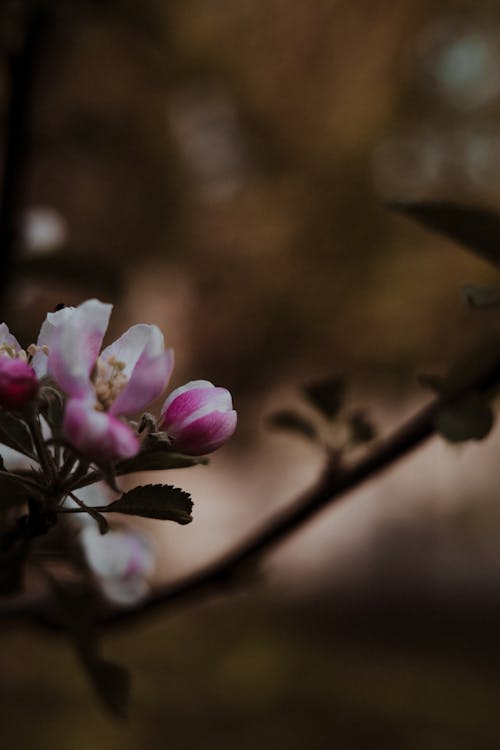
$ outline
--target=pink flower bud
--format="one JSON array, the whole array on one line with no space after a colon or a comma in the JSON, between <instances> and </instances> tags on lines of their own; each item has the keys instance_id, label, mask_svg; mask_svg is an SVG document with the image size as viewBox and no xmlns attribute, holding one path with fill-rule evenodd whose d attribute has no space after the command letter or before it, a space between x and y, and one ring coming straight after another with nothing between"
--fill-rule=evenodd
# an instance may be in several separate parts
<instances>
[{"instance_id":1,"label":"pink flower bud","mask_svg":"<svg viewBox=\"0 0 500 750\"><path fill-rule=\"evenodd\" d=\"M9 410L18 410L22 408L35 397L38 387L37 379L33 368L21 359L17 359L4 355L0 355L0 406Z\"/></svg>"},{"instance_id":2,"label":"pink flower bud","mask_svg":"<svg viewBox=\"0 0 500 750\"><path fill-rule=\"evenodd\" d=\"M191 382L174 390L168 397L163 405L161 419L161 429L169 434L174 449L188 455L203 455L214 451L230 438L235 431L237 419L236 411L232 407L231 393L224 388L216 387L208 381L199 380Z\"/></svg>"}]
</instances>

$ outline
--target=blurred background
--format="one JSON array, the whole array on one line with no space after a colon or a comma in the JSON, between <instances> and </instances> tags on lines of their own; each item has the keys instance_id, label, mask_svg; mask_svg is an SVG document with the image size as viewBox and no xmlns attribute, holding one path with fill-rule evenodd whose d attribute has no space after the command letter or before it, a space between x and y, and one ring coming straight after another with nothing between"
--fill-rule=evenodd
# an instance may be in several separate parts
<instances>
[{"instance_id":1,"label":"blurred background","mask_svg":"<svg viewBox=\"0 0 500 750\"><path fill-rule=\"evenodd\" d=\"M341 373L347 380L350 404L367 407L383 435L428 401L415 376L422 371L443 372L465 350L498 325L497 314L472 311L463 304L459 287L466 281L493 283L498 274L483 261L388 210L392 200L452 200L497 207L500 202L500 10L496 2L467 0L317 0L312 4L297 0L201 0L76 2L54 3L36 75L23 198L22 245L7 293L8 323L25 345L34 339L47 310L94 296L115 303L110 339L137 321L159 324L177 355L173 386L201 377L230 388L240 417L237 435L207 466L169 474L167 480L193 493L196 520L187 528L142 522L157 551L156 581L171 580L222 551L315 480L322 462L317 449L298 438L269 431L264 421L270 412L297 404L297 387L305 381ZM105 638L105 652L133 670L134 692L130 722L120 727L101 713L66 642L21 629L3 631L0 714L5 746L41 750L212 748L323 750L330 748L493 748L499 742L500 657L497 644L500 621L499 472L500 433L496 429L485 443L452 447L437 438L334 508L325 511L266 560L259 580L238 595L208 599ZM26 3L4 1L0 7L0 41L7 52L22 36ZM0 83L4 123L8 113L9 81L5 65Z\"/></svg>"}]
</instances>

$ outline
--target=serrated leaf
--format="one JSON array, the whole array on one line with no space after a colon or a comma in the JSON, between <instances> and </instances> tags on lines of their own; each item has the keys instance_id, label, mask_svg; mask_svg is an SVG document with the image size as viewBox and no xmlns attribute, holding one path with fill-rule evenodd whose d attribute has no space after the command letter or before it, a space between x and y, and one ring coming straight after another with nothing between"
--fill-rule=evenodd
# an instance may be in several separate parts
<instances>
[{"instance_id":1,"label":"serrated leaf","mask_svg":"<svg viewBox=\"0 0 500 750\"><path fill-rule=\"evenodd\" d=\"M331 378L306 384L302 387L302 391L313 406L329 419L334 419L338 414L343 406L345 390L345 383L343 379L338 377Z\"/></svg>"},{"instance_id":2,"label":"serrated leaf","mask_svg":"<svg viewBox=\"0 0 500 750\"><path fill-rule=\"evenodd\" d=\"M34 452L32 439L29 431L24 422L12 414L4 410L0 410L0 443L31 457Z\"/></svg>"},{"instance_id":3,"label":"serrated leaf","mask_svg":"<svg viewBox=\"0 0 500 750\"><path fill-rule=\"evenodd\" d=\"M316 438L316 430L310 421L293 411L283 410L270 415L266 421L270 428L294 432L311 439Z\"/></svg>"},{"instance_id":4,"label":"serrated leaf","mask_svg":"<svg viewBox=\"0 0 500 750\"><path fill-rule=\"evenodd\" d=\"M463 442L469 440L474 440L478 441L484 439L490 432L494 422L493 412L487 400L477 394L472 394L440 410L435 419L435 428L444 438L453 443Z\"/></svg>"},{"instance_id":5,"label":"serrated leaf","mask_svg":"<svg viewBox=\"0 0 500 750\"><path fill-rule=\"evenodd\" d=\"M488 287L470 284L465 284L462 288L463 295L467 303L474 309L489 309L500 308L500 288L496 287Z\"/></svg>"},{"instance_id":6,"label":"serrated leaf","mask_svg":"<svg viewBox=\"0 0 500 750\"><path fill-rule=\"evenodd\" d=\"M107 660L96 657L87 657L82 660L93 687L103 706L116 718L125 719L128 714L130 695L131 681L129 672L121 666Z\"/></svg>"},{"instance_id":7,"label":"serrated leaf","mask_svg":"<svg viewBox=\"0 0 500 750\"><path fill-rule=\"evenodd\" d=\"M125 461L118 463L115 468L115 475L121 475L145 471L155 471L184 468L200 464L207 464L209 459L202 459L164 451L157 450L155 451L141 453L134 457Z\"/></svg>"},{"instance_id":8,"label":"serrated leaf","mask_svg":"<svg viewBox=\"0 0 500 750\"><path fill-rule=\"evenodd\" d=\"M349 425L351 441L354 443L360 444L369 442L376 437L376 428L365 412L360 410L352 413L348 418L348 425Z\"/></svg>"},{"instance_id":9,"label":"serrated leaf","mask_svg":"<svg viewBox=\"0 0 500 750\"><path fill-rule=\"evenodd\" d=\"M107 506L107 511L163 520L171 520L183 525L192 522L191 512L193 504L189 494L181 489L170 485L151 485L139 486L130 491L125 493L117 500Z\"/></svg>"},{"instance_id":10,"label":"serrated leaf","mask_svg":"<svg viewBox=\"0 0 500 750\"><path fill-rule=\"evenodd\" d=\"M457 242L497 267L500 267L500 215L490 210L476 207L450 203L433 203L429 202L413 203L395 202L389 206L395 210L414 219L428 228Z\"/></svg>"}]
</instances>

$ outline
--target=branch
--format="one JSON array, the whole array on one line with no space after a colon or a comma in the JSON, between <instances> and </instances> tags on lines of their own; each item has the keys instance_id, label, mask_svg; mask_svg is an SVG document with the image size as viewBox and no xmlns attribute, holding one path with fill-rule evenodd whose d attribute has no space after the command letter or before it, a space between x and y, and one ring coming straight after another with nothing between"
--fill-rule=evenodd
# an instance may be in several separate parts
<instances>
[{"instance_id":1,"label":"branch","mask_svg":"<svg viewBox=\"0 0 500 750\"><path fill-rule=\"evenodd\" d=\"M490 391L500 382L500 356L496 356L460 386L431 402L379 444L365 457L350 466L339 467L334 461L328 465L318 483L284 510L277 513L245 540L213 562L172 584L157 588L148 598L134 609L103 609L97 617L97 624L104 628L130 624L196 596L237 583L239 573L298 530L322 510L343 498L347 493L378 474L418 447L435 434L435 418L441 409L472 391L482 393ZM48 600L39 603L36 612L32 606L25 612L0 607L0 616L8 621L23 621L29 624L37 624L49 630L60 630L62 626Z\"/></svg>"},{"instance_id":2,"label":"branch","mask_svg":"<svg viewBox=\"0 0 500 750\"><path fill-rule=\"evenodd\" d=\"M487 392L494 388L500 380L500 358L496 358L467 382L444 396L437 398L411 418L391 435L376 446L367 456L350 466L340 468L335 462L328 465L317 485L282 511L275 514L269 521L234 548L213 562L175 583L158 588L140 605L132 610L109 611L101 616L99 623L104 626L128 624L192 597L229 584L237 578L238 572L278 545L298 530L322 510L343 498L347 493L387 468L435 434L435 418L442 408L470 392Z\"/></svg>"}]
</instances>

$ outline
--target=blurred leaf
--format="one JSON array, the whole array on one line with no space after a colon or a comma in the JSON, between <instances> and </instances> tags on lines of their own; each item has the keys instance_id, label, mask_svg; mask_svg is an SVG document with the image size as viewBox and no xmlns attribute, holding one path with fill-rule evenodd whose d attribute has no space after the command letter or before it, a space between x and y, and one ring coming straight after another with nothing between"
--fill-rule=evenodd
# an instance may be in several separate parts
<instances>
[{"instance_id":1,"label":"blurred leaf","mask_svg":"<svg viewBox=\"0 0 500 750\"><path fill-rule=\"evenodd\" d=\"M316 429L310 422L310 421L293 411L284 410L270 415L266 420L270 428L294 432L298 433L310 439L314 439L316 436Z\"/></svg>"},{"instance_id":2,"label":"blurred leaf","mask_svg":"<svg viewBox=\"0 0 500 750\"><path fill-rule=\"evenodd\" d=\"M343 405L345 389L345 383L343 378L335 377L303 385L302 391L315 408L319 410L323 415L330 419L334 419L340 411Z\"/></svg>"},{"instance_id":3,"label":"blurred leaf","mask_svg":"<svg viewBox=\"0 0 500 750\"><path fill-rule=\"evenodd\" d=\"M348 418L348 423L350 430L350 435L352 443L364 443L369 442L375 438L377 433L375 426L366 414L366 413L360 410L352 413Z\"/></svg>"},{"instance_id":4,"label":"blurred leaf","mask_svg":"<svg viewBox=\"0 0 500 750\"><path fill-rule=\"evenodd\" d=\"M463 442L469 440L482 440L489 434L494 422L493 412L487 400L477 394L472 394L444 408L435 417L435 426L437 431L450 442Z\"/></svg>"},{"instance_id":5,"label":"blurred leaf","mask_svg":"<svg viewBox=\"0 0 500 750\"><path fill-rule=\"evenodd\" d=\"M113 502L107 507L109 511L163 520L171 520L183 525L192 522L191 512L193 504L189 494L181 489L169 485L151 485L139 486L130 491L125 493L117 500Z\"/></svg>"},{"instance_id":6,"label":"blurred leaf","mask_svg":"<svg viewBox=\"0 0 500 750\"><path fill-rule=\"evenodd\" d=\"M395 202L389 206L395 210L416 220L428 228L437 232L473 251L495 266L500 267L500 215L486 209L449 203L413 203Z\"/></svg>"},{"instance_id":7,"label":"blurred leaf","mask_svg":"<svg viewBox=\"0 0 500 750\"><path fill-rule=\"evenodd\" d=\"M82 660L84 666L98 697L105 708L115 717L122 719L127 718L130 699L131 680L129 672L124 668L114 663L95 656L86 655Z\"/></svg>"},{"instance_id":8,"label":"blurred leaf","mask_svg":"<svg viewBox=\"0 0 500 750\"><path fill-rule=\"evenodd\" d=\"M52 575L49 579L54 594L59 604L61 622L71 637L77 654L102 705L116 718L126 718L128 710L130 693L130 676L124 668L102 658L99 653L99 646L95 624L96 608L97 604L93 590L85 586L63 584Z\"/></svg>"},{"instance_id":9,"label":"blurred leaf","mask_svg":"<svg viewBox=\"0 0 500 750\"><path fill-rule=\"evenodd\" d=\"M463 356L451 367L449 372L444 381L444 390L447 394L452 395L467 387L468 384L475 381L490 369L494 374L498 369L498 353L500 350L500 331L492 331L489 335L479 342L473 349L469 351ZM492 393L497 390L500 385L500 380L496 386L489 389Z\"/></svg>"},{"instance_id":10,"label":"blurred leaf","mask_svg":"<svg viewBox=\"0 0 500 750\"><path fill-rule=\"evenodd\" d=\"M500 288L496 287L487 287L470 284L465 284L462 288L462 292L467 303L474 309L483 309L500 308Z\"/></svg>"},{"instance_id":11,"label":"blurred leaf","mask_svg":"<svg viewBox=\"0 0 500 750\"><path fill-rule=\"evenodd\" d=\"M64 397L57 389L51 386L44 386L41 391L42 400L41 405L41 413L48 423L53 433L56 434L60 433L63 418L64 408Z\"/></svg>"},{"instance_id":12,"label":"blurred leaf","mask_svg":"<svg viewBox=\"0 0 500 750\"><path fill-rule=\"evenodd\" d=\"M144 471L156 471L189 467L200 464L208 464L208 459L202 459L169 452L167 451L154 450L150 452L141 453L131 459L118 463L115 468L115 472L118 476L126 474Z\"/></svg>"},{"instance_id":13,"label":"blurred leaf","mask_svg":"<svg viewBox=\"0 0 500 750\"><path fill-rule=\"evenodd\" d=\"M29 431L26 425L19 418L4 410L0 410L0 442L7 446L25 454L29 456L33 454L33 442Z\"/></svg>"},{"instance_id":14,"label":"blurred leaf","mask_svg":"<svg viewBox=\"0 0 500 750\"><path fill-rule=\"evenodd\" d=\"M417 376L418 382L422 387L430 390L434 393L438 394L442 392L445 386L445 379L441 375L430 373L422 373Z\"/></svg>"}]
</instances>

